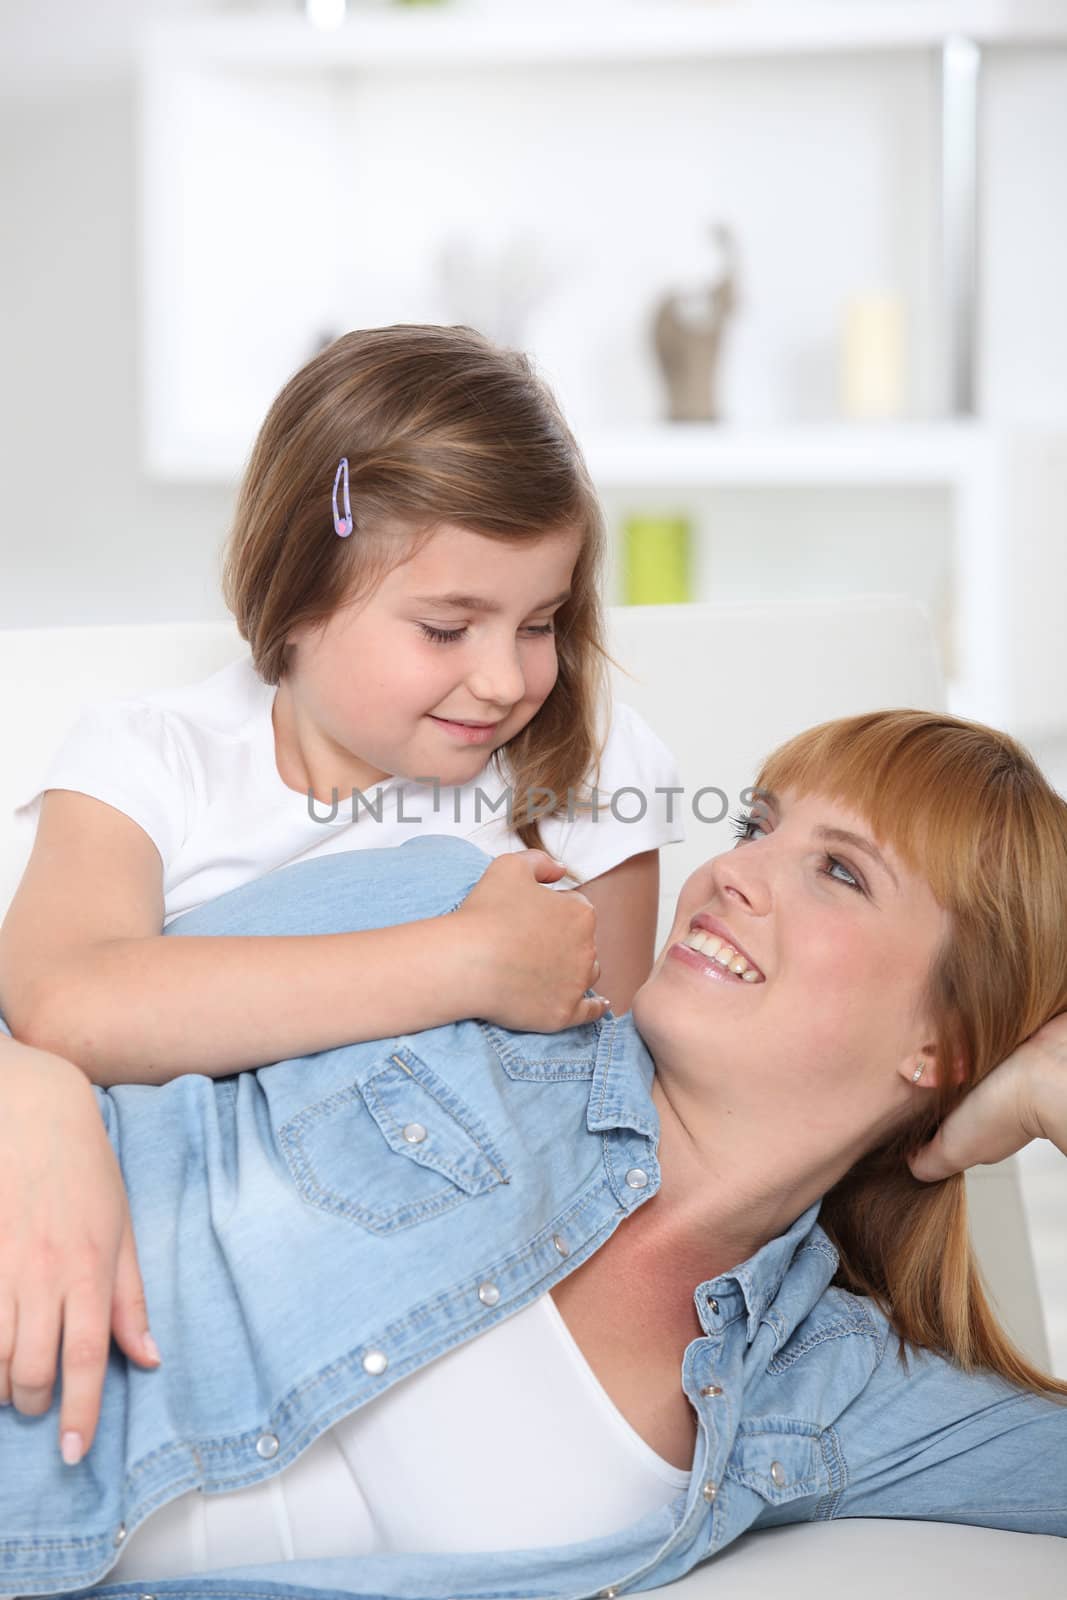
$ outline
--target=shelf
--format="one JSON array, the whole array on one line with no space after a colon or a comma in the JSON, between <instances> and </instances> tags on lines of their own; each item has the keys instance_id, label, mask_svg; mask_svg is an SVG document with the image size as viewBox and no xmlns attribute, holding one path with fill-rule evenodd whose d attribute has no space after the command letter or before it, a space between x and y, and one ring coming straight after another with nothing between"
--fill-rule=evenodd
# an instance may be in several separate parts
<instances>
[{"instance_id":1,"label":"shelf","mask_svg":"<svg viewBox=\"0 0 1067 1600\"><path fill-rule=\"evenodd\" d=\"M664 0L604 0L581 8L554 3L513 8L455 0L440 9L353 14L337 31L316 31L301 16L234 15L155 23L145 30L146 51L172 61L176 51L203 64L254 70L362 70L520 65L641 63L760 56L831 54L935 48L955 33L985 44L1067 44L1067 14L1059 0L888 0L756 1L750 5L721 0Z\"/></svg>"},{"instance_id":2,"label":"shelf","mask_svg":"<svg viewBox=\"0 0 1067 1600\"><path fill-rule=\"evenodd\" d=\"M677 423L585 433L580 438L593 479L600 489L644 485L696 488L706 486L955 486L969 478L988 441L988 431L979 424L935 423L834 424L763 428Z\"/></svg>"},{"instance_id":3,"label":"shelf","mask_svg":"<svg viewBox=\"0 0 1067 1600\"><path fill-rule=\"evenodd\" d=\"M978 423L934 422L921 424L900 422L875 425L839 423L769 427L665 423L576 432L597 489L637 486L696 488L721 486L954 486L968 479L990 438L989 428ZM249 443L220 436L187 442L171 459L157 455L153 464L157 474L170 481L234 482Z\"/></svg>"}]
</instances>

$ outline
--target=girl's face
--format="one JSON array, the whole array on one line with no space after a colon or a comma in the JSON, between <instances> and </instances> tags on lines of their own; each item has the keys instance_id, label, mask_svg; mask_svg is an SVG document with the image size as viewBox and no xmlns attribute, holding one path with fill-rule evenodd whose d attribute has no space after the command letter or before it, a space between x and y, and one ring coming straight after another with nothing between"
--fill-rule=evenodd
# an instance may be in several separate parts
<instances>
[{"instance_id":1,"label":"girl's face","mask_svg":"<svg viewBox=\"0 0 1067 1600\"><path fill-rule=\"evenodd\" d=\"M567 597L581 539L577 529L551 533L532 543L496 540L445 523L406 561L394 568L368 598L334 612L324 628L301 627L289 634L293 665L279 686L274 715L279 769L286 783L329 803L333 786L345 797L353 786L363 790L386 777L437 778L446 786L465 784L482 770L494 750L515 736L540 709L554 686L558 671L553 618Z\"/></svg>"},{"instance_id":2,"label":"girl's face","mask_svg":"<svg viewBox=\"0 0 1067 1600\"><path fill-rule=\"evenodd\" d=\"M924 1000L926 982L950 922L925 880L908 870L892 851L876 842L865 821L835 801L816 795L800 799L789 793L757 801L737 846L698 869L682 888L670 937L633 1004L634 1020L651 1051L666 1094L723 1115L784 1117L796 1140L827 1148L887 1130L909 1105L909 1073L935 1038ZM747 958L749 976L723 968L709 952L682 947L702 926L710 939L726 940Z\"/></svg>"}]
</instances>

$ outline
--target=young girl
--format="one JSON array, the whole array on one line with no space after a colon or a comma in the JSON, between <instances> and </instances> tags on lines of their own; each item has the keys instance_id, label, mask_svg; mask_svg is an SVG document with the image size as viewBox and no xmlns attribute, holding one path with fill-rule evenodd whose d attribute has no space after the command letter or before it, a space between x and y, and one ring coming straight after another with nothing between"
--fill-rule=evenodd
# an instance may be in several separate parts
<instances>
[{"instance_id":1,"label":"young girl","mask_svg":"<svg viewBox=\"0 0 1067 1600\"><path fill-rule=\"evenodd\" d=\"M3 1116L18 1144L20 1183L0 1190L0 1230L19 1245L0 1260L0 1398L33 1415L48 1409L63 1332L62 1431L92 1442L110 1330L131 1360L156 1360L118 1175L101 1160L84 1081L161 1083L186 1072L213 1075L477 1016L512 1028L548 1032L601 1017L608 1002L589 994L594 983L621 1014L653 964L660 845L683 836L658 792L678 783L671 754L632 710L606 704L599 584L604 536L600 512L579 451L552 397L524 359L463 328L397 327L352 333L336 341L290 380L269 411L250 460L225 561L224 594L251 652L198 685L87 707L19 815L37 829L31 858L0 933L0 1028L41 1052L49 1071L5 1075ZM241 884L308 857L402 842L424 833L460 833L498 857L458 913L385 929L315 937L162 938L173 919ZM647 800L643 820L622 822L609 803L620 787L635 786ZM552 894L567 869L582 892Z\"/></svg>"},{"instance_id":2,"label":"young girl","mask_svg":"<svg viewBox=\"0 0 1067 1600\"><path fill-rule=\"evenodd\" d=\"M606 715L599 587L604 529L579 450L550 395L524 359L465 329L406 326L351 333L335 342L288 382L267 416L249 464L225 561L224 592L251 653L197 685L87 708L19 815L38 826L32 855L0 936L0 1004L14 1036L75 1060L96 1083L162 1082L186 1071L221 1076L272 1060L478 1015L516 1028L552 1030L601 1016L606 1001L585 994L594 983L620 1014L652 965L660 845L682 835L655 792L677 781L672 756L635 713L620 705ZM493 855L524 853L497 866L457 927L435 920L349 938L164 940L161 929L178 914L297 859L405 841L419 833L462 833ZM608 801L625 784L648 797L643 821L617 820ZM561 885L564 868L582 884L581 895L547 895L541 885ZM594 949L594 909L607 931Z\"/></svg>"}]
</instances>

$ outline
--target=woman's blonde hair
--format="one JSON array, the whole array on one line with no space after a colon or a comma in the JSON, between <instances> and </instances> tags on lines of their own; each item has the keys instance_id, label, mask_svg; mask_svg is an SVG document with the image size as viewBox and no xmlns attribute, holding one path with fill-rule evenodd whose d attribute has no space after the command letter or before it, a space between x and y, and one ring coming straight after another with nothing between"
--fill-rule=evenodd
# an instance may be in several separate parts
<instances>
[{"instance_id":1,"label":"woman's blonde hair","mask_svg":"<svg viewBox=\"0 0 1067 1600\"><path fill-rule=\"evenodd\" d=\"M875 835L926 881L949 917L949 933L931 969L926 1000L934 1021L940 1073L936 1089L917 1096L923 1107L905 1129L865 1155L824 1197L819 1220L841 1256L835 1283L878 1302L901 1341L944 1354L964 1370L990 1370L1034 1392L1067 1397L1067 1384L1036 1369L1011 1342L988 1304L970 1239L963 1174L929 1185L914 1178L906 1163L964 1096L1046 1020L1067 1007L1067 970L1062 948L1067 918L1067 807L1020 744L1000 732L956 717L896 709L829 722L807 731L771 754L759 775L757 789L832 797L864 817Z\"/></svg>"},{"instance_id":2,"label":"woman's blonde hair","mask_svg":"<svg viewBox=\"0 0 1067 1600\"><path fill-rule=\"evenodd\" d=\"M581 538L569 598L554 617L559 671L555 687L536 715L493 759L509 780L515 803L511 826L527 847L543 848L536 816L559 814L569 794L584 795L586 781L596 783L600 756L598 718L606 686L600 580L604 549L603 517L581 453L551 393L522 353L501 349L468 327L401 325L351 332L331 343L292 377L275 400L255 441L223 561L222 590L262 680L276 685L290 668L286 637L296 626L323 624L340 606L363 597L445 521L498 540L534 541L552 532L577 529ZM354 533L343 540L333 532L332 493L338 462L348 456ZM533 794L548 789L558 804Z\"/></svg>"}]
</instances>

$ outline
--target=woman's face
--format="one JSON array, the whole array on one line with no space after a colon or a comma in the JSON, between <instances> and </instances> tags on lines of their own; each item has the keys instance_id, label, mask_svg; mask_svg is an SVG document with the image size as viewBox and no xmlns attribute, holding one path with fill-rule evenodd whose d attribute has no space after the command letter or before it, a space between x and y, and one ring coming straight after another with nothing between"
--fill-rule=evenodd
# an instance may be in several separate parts
<instances>
[{"instance_id":1,"label":"woman's face","mask_svg":"<svg viewBox=\"0 0 1067 1600\"><path fill-rule=\"evenodd\" d=\"M864 819L820 795L799 799L788 793L757 800L739 844L692 873L682 890L669 939L633 1003L634 1019L654 1058L664 1093L723 1112L775 1111L791 1119L798 1135L816 1130L831 1142L889 1130L908 1106L910 1072L935 1037L923 1004L926 980L949 923L927 884L874 838ZM703 932L712 940L728 940L741 958L726 970L710 952L689 948Z\"/></svg>"}]
</instances>

